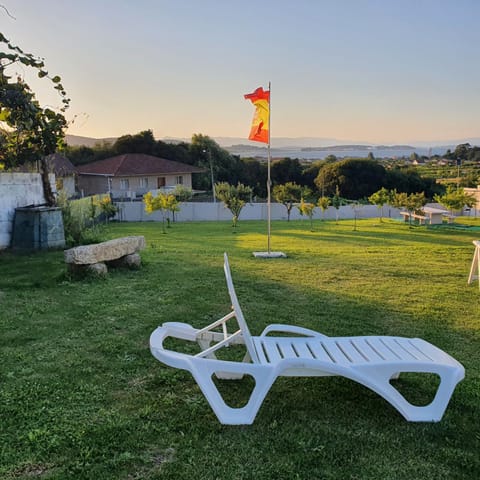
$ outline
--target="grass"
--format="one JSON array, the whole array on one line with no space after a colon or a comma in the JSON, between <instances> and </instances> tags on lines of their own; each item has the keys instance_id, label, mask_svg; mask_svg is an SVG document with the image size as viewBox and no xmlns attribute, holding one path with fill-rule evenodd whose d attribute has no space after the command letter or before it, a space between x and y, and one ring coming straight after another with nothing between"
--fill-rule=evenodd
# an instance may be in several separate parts
<instances>
[{"instance_id":1,"label":"grass","mask_svg":"<svg viewBox=\"0 0 480 480\"><path fill-rule=\"evenodd\" d=\"M141 234L147 237L147 249L142 252L143 267L137 271L112 271L105 280L72 280L66 275L62 251L24 255L0 253L0 479L259 479L466 479L479 477L480 423L480 307L478 285L466 286L477 231L412 227L396 221L358 220L356 232L352 222L315 221L313 233L308 221L272 223L272 249L287 252L288 259L256 260L250 252L266 249L265 223L241 221L235 234L228 223L175 223L166 236L158 223L111 224L105 231L106 238ZM367 389L344 378L280 378L272 388L252 426L220 426L189 373L163 366L152 357L147 346L150 332L165 321L186 321L199 328L228 312L229 302L222 271L222 252L228 251L236 288L252 333L259 334L268 323L292 323L335 335L391 334L425 338L456 357L466 367L466 379L459 384L441 423L407 423L389 404ZM425 404L433 383L413 375L402 382L402 392ZM251 384L229 384L231 398L246 396Z\"/></svg>"}]
</instances>

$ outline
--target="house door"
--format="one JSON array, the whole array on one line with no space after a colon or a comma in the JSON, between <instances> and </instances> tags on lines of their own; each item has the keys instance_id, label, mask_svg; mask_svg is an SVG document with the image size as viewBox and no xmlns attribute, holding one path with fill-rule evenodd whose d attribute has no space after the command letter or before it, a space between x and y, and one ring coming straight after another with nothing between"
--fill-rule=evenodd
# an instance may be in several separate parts
<instances>
[{"instance_id":1,"label":"house door","mask_svg":"<svg viewBox=\"0 0 480 480\"><path fill-rule=\"evenodd\" d=\"M166 183L166 178L164 177L157 177L157 188L160 188L165 187Z\"/></svg>"}]
</instances>

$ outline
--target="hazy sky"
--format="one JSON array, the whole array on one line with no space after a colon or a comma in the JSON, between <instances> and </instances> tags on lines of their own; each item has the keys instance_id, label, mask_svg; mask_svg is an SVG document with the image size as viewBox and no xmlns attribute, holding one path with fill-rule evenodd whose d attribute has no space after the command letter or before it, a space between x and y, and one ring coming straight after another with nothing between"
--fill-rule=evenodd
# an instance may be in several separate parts
<instances>
[{"instance_id":1,"label":"hazy sky","mask_svg":"<svg viewBox=\"0 0 480 480\"><path fill-rule=\"evenodd\" d=\"M27 51L44 57L49 71L60 76L72 102L67 117L77 116L68 133L96 137L109 137L151 129L158 138L169 136L190 138L194 132L214 136L248 137L254 107L242 95L271 82L271 137L321 137L380 143L405 143L417 141L443 141L480 137L480 54L480 0L107 0L0 0L15 20L0 10L0 29L7 38ZM43 81L31 81L42 103L59 105L58 97L45 93L52 86Z\"/></svg>"}]
</instances>

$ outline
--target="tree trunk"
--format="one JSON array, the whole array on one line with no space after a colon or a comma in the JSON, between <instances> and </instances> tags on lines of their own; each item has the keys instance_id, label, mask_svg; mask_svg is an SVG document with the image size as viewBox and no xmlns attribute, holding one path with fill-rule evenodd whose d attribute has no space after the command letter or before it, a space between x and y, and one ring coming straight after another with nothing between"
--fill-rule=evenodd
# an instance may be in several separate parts
<instances>
[{"instance_id":1,"label":"tree trunk","mask_svg":"<svg viewBox=\"0 0 480 480\"><path fill-rule=\"evenodd\" d=\"M44 195L47 205L52 207L56 205L56 200L52 190L51 185L49 179L49 175L47 162L45 156L42 156L40 163L41 176Z\"/></svg>"}]
</instances>

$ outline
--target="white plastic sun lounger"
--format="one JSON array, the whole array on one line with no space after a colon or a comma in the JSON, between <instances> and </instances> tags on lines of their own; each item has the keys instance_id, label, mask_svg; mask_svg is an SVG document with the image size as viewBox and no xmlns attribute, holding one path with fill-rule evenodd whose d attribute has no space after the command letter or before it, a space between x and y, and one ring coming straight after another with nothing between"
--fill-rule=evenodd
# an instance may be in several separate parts
<instances>
[{"instance_id":1,"label":"white plastic sun lounger","mask_svg":"<svg viewBox=\"0 0 480 480\"><path fill-rule=\"evenodd\" d=\"M150 348L153 356L163 363L172 367L188 370L192 374L221 424L251 424L270 388L278 376L325 376L340 375L353 380L369 388L384 398L409 421L440 421L456 386L464 377L464 368L459 362L435 346L421 339L386 336L330 337L305 328L287 325L271 324L257 337L251 335L240 308L231 277L228 258L225 253L224 269L232 306L230 313L204 328L196 329L189 324L172 322L166 323L154 330L150 338ZM425 406L413 406L391 385L390 380L398 377L403 372L417 372L437 374L441 380L432 402ZM219 378L238 379L250 374L255 380L255 386L247 404L240 408L232 408L225 403L212 379L213 373ZM163 343L168 336L199 343L202 350L196 356L165 349ZM221 348L236 344L245 344L247 353L242 363L216 359L215 352ZM234 333L228 333L226 323L235 317L239 327ZM295 336L267 336L272 332L281 332Z\"/></svg>"}]
</instances>

